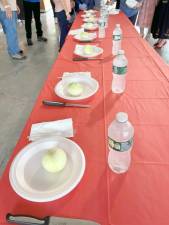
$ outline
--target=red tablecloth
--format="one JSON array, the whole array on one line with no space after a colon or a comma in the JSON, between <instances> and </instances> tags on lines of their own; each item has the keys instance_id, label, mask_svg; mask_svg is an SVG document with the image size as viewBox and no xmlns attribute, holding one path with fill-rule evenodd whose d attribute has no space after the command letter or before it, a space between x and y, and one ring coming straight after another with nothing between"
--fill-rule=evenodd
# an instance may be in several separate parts
<instances>
[{"instance_id":1,"label":"red tablecloth","mask_svg":"<svg viewBox=\"0 0 169 225\"><path fill-rule=\"evenodd\" d=\"M43 88L34 107L3 176L0 182L0 223L5 224L5 217L6 213L33 215L39 217L50 215L64 216L76 218L81 218L94 220L104 225L169 225L169 219L168 213L169 207L169 148L169 115L169 68L146 42L141 39L126 17L121 13L115 16L110 16L109 25L105 39L98 43L104 48L103 61L94 61L72 62L73 50L76 43L71 36L68 36L65 44L50 72ZM32 123L68 118L72 116L76 133L73 140L79 144L83 150L86 158L86 168L84 176L78 186L68 195L58 200L48 203L33 203L25 200L18 196L12 189L9 183L8 175L10 164L15 156L28 142L27 138ZM91 71L93 76L97 79L100 85L99 91L90 103L92 107L87 109L73 108L50 108L42 105L42 99L58 100L53 91L55 84L59 81L58 77L65 71ZM128 172L122 175L117 175L110 171L107 164L107 156L108 152L107 141L107 130L108 126L118 111L126 111L135 129L134 144L132 155L132 163ZM116 95L111 92L112 71L112 58L111 53L112 43L111 39L112 31L116 23L120 23L123 30L123 40L122 44L129 62L127 78L127 87L124 95ZM72 27L78 29L82 22L79 16Z\"/></svg>"}]
</instances>

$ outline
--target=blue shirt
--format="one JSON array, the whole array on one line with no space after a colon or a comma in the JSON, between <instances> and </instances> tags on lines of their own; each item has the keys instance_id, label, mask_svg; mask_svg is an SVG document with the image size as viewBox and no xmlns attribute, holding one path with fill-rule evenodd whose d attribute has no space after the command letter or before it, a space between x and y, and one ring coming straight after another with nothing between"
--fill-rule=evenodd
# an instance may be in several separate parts
<instances>
[{"instance_id":1,"label":"blue shirt","mask_svg":"<svg viewBox=\"0 0 169 225\"><path fill-rule=\"evenodd\" d=\"M125 2L127 1L125 0L120 0L120 10L125 13L125 14L127 17L131 17L137 14L138 13L138 9L133 9L128 7Z\"/></svg>"}]
</instances>

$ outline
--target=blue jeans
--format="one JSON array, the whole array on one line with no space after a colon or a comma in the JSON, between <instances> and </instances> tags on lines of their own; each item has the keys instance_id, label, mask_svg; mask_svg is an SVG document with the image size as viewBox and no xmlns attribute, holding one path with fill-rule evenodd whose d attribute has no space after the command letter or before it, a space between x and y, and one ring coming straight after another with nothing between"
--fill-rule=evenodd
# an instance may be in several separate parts
<instances>
[{"instance_id":1,"label":"blue jeans","mask_svg":"<svg viewBox=\"0 0 169 225\"><path fill-rule=\"evenodd\" d=\"M18 53L19 53L20 50L18 42L17 29L17 12L15 11L12 12L12 19L8 19L6 16L6 13L4 11L0 10L0 22L2 26L4 32L6 36L7 45L8 47L8 51L9 55L14 55Z\"/></svg>"},{"instance_id":2,"label":"blue jeans","mask_svg":"<svg viewBox=\"0 0 169 225\"><path fill-rule=\"evenodd\" d=\"M129 18L129 19L132 23L134 26L137 18L137 14L139 13L136 13L136 14L130 17Z\"/></svg>"},{"instance_id":3,"label":"blue jeans","mask_svg":"<svg viewBox=\"0 0 169 225\"><path fill-rule=\"evenodd\" d=\"M63 10L59 12L55 12L55 16L58 18L58 22L60 29L60 49L61 49L65 41L65 40L70 28L70 25L68 21L64 10Z\"/></svg>"}]
</instances>

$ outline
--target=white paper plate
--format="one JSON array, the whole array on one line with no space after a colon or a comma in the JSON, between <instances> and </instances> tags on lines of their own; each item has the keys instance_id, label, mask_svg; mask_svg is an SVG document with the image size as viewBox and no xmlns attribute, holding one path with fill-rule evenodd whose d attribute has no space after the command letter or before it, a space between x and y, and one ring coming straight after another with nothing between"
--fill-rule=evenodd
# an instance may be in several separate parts
<instances>
[{"instance_id":1,"label":"white paper plate","mask_svg":"<svg viewBox=\"0 0 169 225\"><path fill-rule=\"evenodd\" d=\"M74 36L74 39L78 41L84 42L91 41L95 39L96 39L97 35L96 33L87 33L87 35L83 37L81 34L78 34Z\"/></svg>"},{"instance_id":2,"label":"white paper plate","mask_svg":"<svg viewBox=\"0 0 169 225\"><path fill-rule=\"evenodd\" d=\"M70 140L63 137L57 137L53 138L48 138L39 140L27 145L19 153L15 158L11 166L9 174L9 178L11 185L15 192L23 198L35 202L46 202L55 200L60 198L66 195L76 187L80 181L84 173L85 169L85 158L82 149L74 142ZM65 151L67 155L68 161L65 168L61 171L57 173L50 173L44 170L41 164L42 157L44 153L53 147L57 147L61 148Z\"/></svg>"},{"instance_id":3,"label":"white paper plate","mask_svg":"<svg viewBox=\"0 0 169 225\"><path fill-rule=\"evenodd\" d=\"M75 47L74 54L78 55L79 56L88 58L91 57L96 57L102 54L103 53L103 49L94 45L90 45L92 48L93 49L91 53L87 54L84 50L86 45L76 45Z\"/></svg>"},{"instance_id":4,"label":"white paper plate","mask_svg":"<svg viewBox=\"0 0 169 225\"><path fill-rule=\"evenodd\" d=\"M88 18L84 18L83 21L87 23L96 23L98 20L98 18L94 17L86 17Z\"/></svg>"},{"instance_id":5,"label":"white paper plate","mask_svg":"<svg viewBox=\"0 0 169 225\"><path fill-rule=\"evenodd\" d=\"M81 17L83 18L87 18L94 17L95 19L95 15L93 14L82 14Z\"/></svg>"},{"instance_id":6,"label":"white paper plate","mask_svg":"<svg viewBox=\"0 0 169 225\"><path fill-rule=\"evenodd\" d=\"M82 25L82 29L83 28L86 30L92 31L98 29L98 24L92 23L85 23Z\"/></svg>"},{"instance_id":7,"label":"white paper plate","mask_svg":"<svg viewBox=\"0 0 169 225\"><path fill-rule=\"evenodd\" d=\"M64 88L64 80L59 81L55 87L55 89L54 90L56 95L66 100L75 101L81 100L79 101L85 100L91 97L97 92L99 88L99 84L98 81L91 77L84 76L80 76L78 77L74 77L66 78L67 80L66 82L68 83L77 82L81 84L83 86L84 90L81 95L76 97L68 95L65 89Z\"/></svg>"}]
</instances>

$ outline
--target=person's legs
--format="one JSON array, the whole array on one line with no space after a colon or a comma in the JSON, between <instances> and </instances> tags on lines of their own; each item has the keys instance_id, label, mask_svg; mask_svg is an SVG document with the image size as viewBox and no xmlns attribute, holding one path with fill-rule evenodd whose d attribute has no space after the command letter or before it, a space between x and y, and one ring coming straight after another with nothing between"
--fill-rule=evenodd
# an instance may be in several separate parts
<instances>
[{"instance_id":1,"label":"person's legs","mask_svg":"<svg viewBox=\"0 0 169 225\"><path fill-rule=\"evenodd\" d=\"M58 21L60 29L60 49L61 49L65 41L65 39L68 33L70 28L69 25L69 24L66 17L65 11L64 10L60 12L57 12L55 13L58 19Z\"/></svg>"},{"instance_id":2,"label":"person's legs","mask_svg":"<svg viewBox=\"0 0 169 225\"><path fill-rule=\"evenodd\" d=\"M34 2L33 4L32 2L33 10L33 11L35 22L37 34L37 37L41 37L43 36L42 25L40 19L40 2Z\"/></svg>"},{"instance_id":3,"label":"person's legs","mask_svg":"<svg viewBox=\"0 0 169 225\"><path fill-rule=\"evenodd\" d=\"M0 10L0 21L2 25L4 32L6 36L7 45L8 47L8 51L9 55L13 56L14 55L18 54L20 52L20 48L19 48L17 32L16 26L17 14L16 12L13 12L12 19L8 19L5 12Z\"/></svg>"},{"instance_id":4,"label":"person's legs","mask_svg":"<svg viewBox=\"0 0 169 225\"><path fill-rule=\"evenodd\" d=\"M24 8L25 20L25 24L26 36L27 40L31 39L32 37L32 31L31 27L32 17L32 5L31 7L32 3L31 2L23 1Z\"/></svg>"},{"instance_id":5,"label":"person's legs","mask_svg":"<svg viewBox=\"0 0 169 225\"><path fill-rule=\"evenodd\" d=\"M129 19L132 23L134 26L137 18L137 15L138 13L130 17L129 18Z\"/></svg>"},{"instance_id":6,"label":"person's legs","mask_svg":"<svg viewBox=\"0 0 169 225\"><path fill-rule=\"evenodd\" d=\"M120 0L117 0L116 3L116 9L120 9Z\"/></svg>"}]
</instances>

